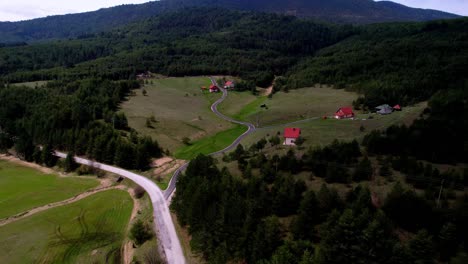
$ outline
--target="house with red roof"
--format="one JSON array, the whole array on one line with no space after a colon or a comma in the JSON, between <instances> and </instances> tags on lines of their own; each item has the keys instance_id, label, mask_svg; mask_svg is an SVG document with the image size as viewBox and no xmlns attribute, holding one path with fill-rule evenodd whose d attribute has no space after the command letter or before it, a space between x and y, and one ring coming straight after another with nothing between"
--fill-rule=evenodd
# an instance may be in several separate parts
<instances>
[{"instance_id":1,"label":"house with red roof","mask_svg":"<svg viewBox=\"0 0 468 264\"><path fill-rule=\"evenodd\" d=\"M210 85L210 89L209 87L210 93L220 92L219 91L219 87L215 85L211 84L213 85Z\"/></svg>"},{"instance_id":2,"label":"house with red roof","mask_svg":"<svg viewBox=\"0 0 468 264\"><path fill-rule=\"evenodd\" d=\"M235 87L235 85L233 81L228 81L224 84L224 88L227 89L234 89Z\"/></svg>"},{"instance_id":3,"label":"house with red roof","mask_svg":"<svg viewBox=\"0 0 468 264\"><path fill-rule=\"evenodd\" d=\"M352 107L343 107L341 108L340 108L336 111L335 116L336 119L353 118L355 115L352 109Z\"/></svg>"},{"instance_id":4,"label":"house with red roof","mask_svg":"<svg viewBox=\"0 0 468 264\"><path fill-rule=\"evenodd\" d=\"M295 145L295 141L299 138L301 133L301 129L299 128L285 128L284 131L284 136L285 140L283 144L284 145Z\"/></svg>"},{"instance_id":5,"label":"house with red roof","mask_svg":"<svg viewBox=\"0 0 468 264\"><path fill-rule=\"evenodd\" d=\"M396 111L401 111L402 109L400 105L398 104L396 105L392 108Z\"/></svg>"}]
</instances>

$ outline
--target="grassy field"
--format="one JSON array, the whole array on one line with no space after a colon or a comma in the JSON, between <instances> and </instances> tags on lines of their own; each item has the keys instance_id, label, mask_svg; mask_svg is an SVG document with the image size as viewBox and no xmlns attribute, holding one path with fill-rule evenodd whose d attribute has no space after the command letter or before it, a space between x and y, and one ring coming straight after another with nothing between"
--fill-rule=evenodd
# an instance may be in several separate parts
<instances>
[{"instance_id":1,"label":"grassy field","mask_svg":"<svg viewBox=\"0 0 468 264\"><path fill-rule=\"evenodd\" d=\"M192 159L199 154L207 154L221 150L226 147L230 145L234 140L247 130L247 128L240 126L235 126L234 128L220 132L213 136L201 139L188 146L181 147L175 154L175 158L182 159L188 160Z\"/></svg>"},{"instance_id":2,"label":"grassy field","mask_svg":"<svg viewBox=\"0 0 468 264\"><path fill-rule=\"evenodd\" d=\"M99 184L97 180L90 178L81 178L75 177L71 178L60 177L56 175L48 175L34 169L20 166L10 162L0 160L0 218L11 216L35 207L58 201L64 200L91 188L95 187Z\"/></svg>"},{"instance_id":3,"label":"grassy field","mask_svg":"<svg viewBox=\"0 0 468 264\"><path fill-rule=\"evenodd\" d=\"M11 85L16 86L26 86L31 88L40 87L47 84L49 82L47 81L33 81L35 82L31 82L15 83Z\"/></svg>"},{"instance_id":4,"label":"grassy field","mask_svg":"<svg viewBox=\"0 0 468 264\"><path fill-rule=\"evenodd\" d=\"M121 246L133 206L132 200L128 193L120 190L113 190L96 194L72 204L51 209L22 220L0 227L0 263L113 263L120 258L120 250Z\"/></svg>"},{"instance_id":5,"label":"grassy field","mask_svg":"<svg viewBox=\"0 0 468 264\"><path fill-rule=\"evenodd\" d=\"M168 149L172 152L184 146L182 139L187 136L191 141L196 141L203 138L212 136L222 131L231 129L233 125L218 118L210 109L210 105L222 95L220 93L214 94L207 92L201 92L200 86L210 86L210 80L206 77L187 77L185 78L174 78L152 79L143 87L147 92L147 96L143 96L142 90L137 91L137 94L122 104L122 109L125 113L129 121L129 125L138 131L151 136L159 141L160 145ZM153 128L146 127L146 120L153 115L157 121L152 123Z\"/></svg>"},{"instance_id":6,"label":"grassy field","mask_svg":"<svg viewBox=\"0 0 468 264\"><path fill-rule=\"evenodd\" d=\"M277 134L278 132L282 135L285 127L299 127L302 131L302 137L306 140L303 147L320 146L324 146L330 144L334 139L350 141L354 139L361 140L369 131L376 129L383 129L395 124L410 124L413 120L417 118L426 106L425 102L411 107L406 107L400 112L394 112L393 114L384 116L372 114L373 118L369 119L370 114L358 114L356 120L344 119L345 120L327 119L326 120L320 119L312 120L305 122L288 125L282 125L266 128L260 128L253 134L243 140L241 144L245 146L249 146L261 139L267 137ZM281 146L279 150L283 152L290 148ZM361 132L360 127L364 127L364 131Z\"/></svg>"},{"instance_id":7,"label":"grassy field","mask_svg":"<svg viewBox=\"0 0 468 264\"><path fill-rule=\"evenodd\" d=\"M232 91L226 100L220 107L220 111L238 119L248 121L253 123L260 127L286 123L312 117L321 117L327 115L332 115L339 107L346 106L350 106L357 97L356 93L330 88L304 88L302 89L292 90L288 93L280 92L275 94L272 99L265 97L256 97L247 92L237 93ZM268 108L261 108L261 104L265 104Z\"/></svg>"}]
</instances>

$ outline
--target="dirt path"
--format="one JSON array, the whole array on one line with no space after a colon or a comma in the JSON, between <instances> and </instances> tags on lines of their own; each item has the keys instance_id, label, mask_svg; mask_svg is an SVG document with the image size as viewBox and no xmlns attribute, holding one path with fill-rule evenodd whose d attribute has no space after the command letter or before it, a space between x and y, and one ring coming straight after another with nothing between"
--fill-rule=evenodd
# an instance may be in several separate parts
<instances>
[{"instance_id":1,"label":"dirt path","mask_svg":"<svg viewBox=\"0 0 468 264\"><path fill-rule=\"evenodd\" d=\"M52 203L42 206L34 208L29 210L0 220L0 226L3 226L31 216L40 212L51 209L57 207L70 204L78 201L97 193L113 189L120 189L123 190L126 186L120 185L118 186L109 186L99 187L85 192L77 195L71 198L61 201Z\"/></svg>"},{"instance_id":2,"label":"dirt path","mask_svg":"<svg viewBox=\"0 0 468 264\"><path fill-rule=\"evenodd\" d=\"M131 264L133 260L134 252L133 241L127 238L124 243L124 245L122 248L122 256L124 263L125 264ZM133 200L134 204L130 219L128 225L127 230L127 234L129 234L132 224L135 220L138 213L141 209L142 206L140 200L135 197L134 189L132 192L129 188L127 191L128 191Z\"/></svg>"}]
</instances>

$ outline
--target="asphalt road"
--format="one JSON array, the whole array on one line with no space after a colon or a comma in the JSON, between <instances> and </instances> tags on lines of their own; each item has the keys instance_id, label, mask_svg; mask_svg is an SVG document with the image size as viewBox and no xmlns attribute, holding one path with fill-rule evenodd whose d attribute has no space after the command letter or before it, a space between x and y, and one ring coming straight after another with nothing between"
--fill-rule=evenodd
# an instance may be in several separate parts
<instances>
[{"instance_id":1,"label":"asphalt road","mask_svg":"<svg viewBox=\"0 0 468 264\"><path fill-rule=\"evenodd\" d=\"M223 94L221 98L214 102L211 107L211 111L221 118L229 122L242 125L248 128L246 132L241 135L235 140L230 145L223 149L209 154L209 155L214 156L228 152L236 148L239 143L247 136L256 131L256 127L252 123L239 121L231 118L219 112L217 108L219 104L220 104L225 100L228 95L228 91L226 89L219 87ZM176 186L177 180L179 176L188 166L190 162L187 162L176 170L173 175L166 190L164 192L164 196L167 201L175 190ZM212 84L217 85L215 79L210 77Z\"/></svg>"},{"instance_id":2,"label":"asphalt road","mask_svg":"<svg viewBox=\"0 0 468 264\"><path fill-rule=\"evenodd\" d=\"M169 264L182 264L186 263L182 248L172 220L167 202L163 193L157 185L146 177L139 175L123 169L93 161L78 157L74 157L77 163L86 165L116 174L129 179L145 189L151 200L153 207L153 215L154 223L160 245L163 251L164 257ZM55 152L55 155L61 158L66 158L67 154L60 152Z\"/></svg>"}]
</instances>

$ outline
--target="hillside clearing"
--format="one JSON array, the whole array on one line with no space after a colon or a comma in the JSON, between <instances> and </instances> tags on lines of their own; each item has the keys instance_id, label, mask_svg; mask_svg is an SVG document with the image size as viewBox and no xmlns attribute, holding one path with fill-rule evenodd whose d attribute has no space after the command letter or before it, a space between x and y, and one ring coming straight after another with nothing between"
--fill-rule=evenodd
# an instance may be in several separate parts
<instances>
[{"instance_id":1,"label":"hillside clearing","mask_svg":"<svg viewBox=\"0 0 468 264\"><path fill-rule=\"evenodd\" d=\"M161 146L168 149L171 153L184 145L182 141L186 137L192 141L196 141L202 138L208 137L233 127L230 123L219 119L215 114L210 111L210 104L220 97L220 94L211 94L208 92L202 92L200 87L210 85L210 80L206 77L185 77L183 78L168 78L147 80L143 88L147 93L146 97L142 94L142 90L137 91L135 96L132 96L125 102L121 106L127 117L131 127L144 134L149 135L158 140ZM155 121L150 123L152 127L147 127L147 119L153 116Z\"/></svg>"}]
</instances>

